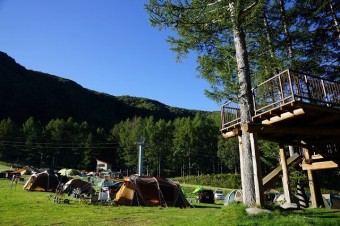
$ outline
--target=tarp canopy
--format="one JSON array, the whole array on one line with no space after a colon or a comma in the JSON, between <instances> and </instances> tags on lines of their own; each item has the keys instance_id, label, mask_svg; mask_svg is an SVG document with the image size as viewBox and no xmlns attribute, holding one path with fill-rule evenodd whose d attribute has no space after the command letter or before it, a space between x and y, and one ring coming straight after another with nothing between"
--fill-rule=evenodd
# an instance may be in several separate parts
<instances>
[{"instance_id":1,"label":"tarp canopy","mask_svg":"<svg viewBox=\"0 0 340 226\"><path fill-rule=\"evenodd\" d=\"M109 187L114 186L116 183L120 182L124 182L124 179L117 179L106 177L100 181L97 185L97 186L102 187Z\"/></svg>"},{"instance_id":2,"label":"tarp canopy","mask_svg":"<svg viewBox=\"0 0 340 226\"><path fill-rule=\"evenodd\" d=\"M92 171L90 172L89 172L85 175L90 176L94 176L96 173Z\"/></svg>"},{"instance_id":3,"label":"tarp canopy","mask_svg":"<svg viewBox=\"0 0 340 226\"><path fill-rule=\"evenodd\" d=\"M183 194L178 182L174 182L163 178L155 177L145 177L133 176L130 178L126 178L123 184L118 191L114 200L114 202L120 205L137 206L162 206L166 207L170 206L179 207L189 207L191 206Z\"/></svg>"},{"instance_id":4,"label":"tarp canopy","mask_svg":"<svg viewBox=\"0 0 340 226\"><path fill-rule=\"evenodd\" d=\"M112 180L110 180L106 179L102 179L98 184L99 187L109 187L115 184L114 183Z\"/></svg>"},{"instance_id":5,"label":"tarp canopy","mask_svg":"<svg viewBox=\"0 0 340 226\"><path fill-rule=\"evenodd\" d=\"M200 192L198 191L204 190L204 187L200 185L198 185L192 193L195 193L193 194Z\"/></svg>"}]
</instances>

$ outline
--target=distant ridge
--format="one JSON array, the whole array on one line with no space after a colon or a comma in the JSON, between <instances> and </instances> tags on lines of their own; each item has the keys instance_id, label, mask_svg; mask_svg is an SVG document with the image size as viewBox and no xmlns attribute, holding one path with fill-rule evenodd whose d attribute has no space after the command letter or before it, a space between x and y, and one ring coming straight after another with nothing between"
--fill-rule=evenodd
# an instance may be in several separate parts
<instances>
[{"instance_id":1,"label":"distant ridge","mask_svg":"<svg viewBox=\"0 0 340 226\"><path fill-rule=\"evenodd\" d=\"M26 69L5 53L0 51L0 119L9 118L16 122L21 123L30 117L45 123L53 119L59 118L66 119L71 116L77 122L87 121L91 125L106 128L110 128L115 124L123 120L136 116L147 117L152 116L156 119L172 120L178 117L193 117L196 113L201 111L190 110L168 106L157 101L144 98L125 96L118 97L94 91L84 88L72 80L65 79L57 76Z\"/></svg>"}]
</instances>

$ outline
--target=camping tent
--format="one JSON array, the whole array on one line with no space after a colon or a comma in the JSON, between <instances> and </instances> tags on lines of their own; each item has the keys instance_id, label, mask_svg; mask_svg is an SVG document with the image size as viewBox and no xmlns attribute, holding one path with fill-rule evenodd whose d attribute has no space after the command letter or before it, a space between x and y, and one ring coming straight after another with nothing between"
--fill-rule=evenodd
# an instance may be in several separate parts
<instances>
[{"instance_id":1,"label":"camping tent","mask_svg":"<svg viewBox=\"0 0 340 226\"><path fill-rule=\"evenodd\" d=\"M182 191L178 182L172 182L172 181L157 177L133 176L125 179L123 184L118 191L114 200L114 202L120 205L137 206L162 206L166 207L170 206L181 207L189 207L190 205L184 196Z\"/></svg>"},{"instance_id":2,"label":"camping tent","mask_svg":"<svg viewBox=\"0 0 340 226\"><path fill-rule=\"evenodd\" d=\"M340 209L340 196L332 194L322 194L323 200L325 207L335 209Z\"/></svg>"},{"instance_id":3,"label":"camping tent","mask_svg":"<svg viewBox=\"0 0 340 226\"><path fill-rule=\"evenodd\" d=\"M74 190L76 189L79 190L80 193L87 193L91 194L95 192L95 191L92 186L91 183L84 181L80 179L70 179L63 187L62 193L70 193Z\"/></svg>"},{"instance_id":4,"label":"camping tent","mask_svg":"<svg viewBox=\"0 0 340 226\"><path fill-rule=\"evenodd\" d=\"M32 167L28 166L25 166L13 172L14 173L20 173L22 175L31 175L35 173L39 173L39 170L31 166Z\"/></svg>"},{"instance_id":5,"label":"camping tent","mask_svg":"<svg viewBox=\"0 0 340 226\"><path fill-rule=\"evenodd\" d=\"M59 181L57 175L53 174L49 174L47 171L40 173L31 175L31 176L27 181L23 187L24 190L35 191L55 191L59 183Z\"/></svg>"},{"instance_id":6,"label":"camping tent","mask_svg":"<svg viewBox=\"0 0 340 226\"><path fill-rule=\"evenodd\" d=\"M233 202L242 202L243 200L242 191L240 190L234 190L230 192L225 196L224 203L224 205L228 205Z\"/></svg>"}]
</instances>

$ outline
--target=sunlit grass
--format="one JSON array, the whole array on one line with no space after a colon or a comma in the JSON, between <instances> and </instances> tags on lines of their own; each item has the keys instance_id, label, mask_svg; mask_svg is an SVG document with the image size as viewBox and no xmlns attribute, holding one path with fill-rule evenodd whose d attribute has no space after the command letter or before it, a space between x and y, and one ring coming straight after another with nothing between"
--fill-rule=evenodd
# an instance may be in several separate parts
<instances>
[{"instance_id":1,"label":"sunlit grass","mask_svg":"<svg viewBox=\"0 0 340 226\"><path fill-rule=\"evenodd\" d=\"M104 205L96 205L79 202L67 196L65 198L71 199L71 204L60 204L54 203L50 197L54 197L55 193L39 192L30 192L22 190L24 182L20 182L18 185L12 184L10 180L0 179L0 225L90 225L196 225L194 226L207 225L211 226L218 225L267 225L271 226L282 225L292 225L296 226L305 225L340 225L340 210L322 209L310 209L294 211L283 211L276 207L271 207L273 214L261 214L254 216L248 216L242 204L236 204L225 207L221 201L216 204L202 204L193 202L194 208L181 209L177 208L147 207L135 207ZM185 184L181 184L188 198L193 196L192 192L197 185ZM0 163L0 170L4 170L9 168L7 164ZM216 189L216 187L203 186L207 189ZM230 189L223 188L226 194Z\"/></svg>"},{"instance_id":2,"label":"sunlit grass","mask_svg":"<svg viewBox=\"0 0 340 226\"><path fill-rule=\"evenodd\" d=\"M7 163L3 162L0 161L0 171L8 170L10 167L11 166Z\"/></svg>"},{"instance_id":3,"label":"sunlit grass","mask_svg":"<svg viewBox=\"0 0 340 226\"><path fill-rule=\"evenodd\" d=\"M146 207L134 207L102 205L93 205L70 200L72 204L57 204L47 197L54 196L54 193L40 192L30 192L22 190L23 182L11 187L11 181L0 179L0 225L212 225L268 225L272 226L281 225L339 225L340 221L340 210L320 209L311 209L295 211L282 211L278 208L274 208L272 214L262 214L255 216L248 216L245 211L245 207L241 204L236 204L226 207L222 205L204 204L195 204L195 208L180 209L176 208Z\"/></svg>"}]
</instances>

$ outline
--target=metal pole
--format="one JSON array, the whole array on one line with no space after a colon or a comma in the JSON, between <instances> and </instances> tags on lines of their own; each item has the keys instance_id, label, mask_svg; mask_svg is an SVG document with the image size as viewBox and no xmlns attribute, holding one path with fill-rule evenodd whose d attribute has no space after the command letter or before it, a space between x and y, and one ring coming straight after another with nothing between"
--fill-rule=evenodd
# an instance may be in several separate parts
<instances>
[{"instance_id":1,"label":"metal pole","mask_svg":"<svg viewBox=\"0 0 340 226\"><path fill-rule=\"evenodd\" d=\"M294 147L290 145L289 148L289 153L290 157L294 155L295 151L294 152Z\"/></svg>"},{"instance_id":2,"label":"metal pole","mask_svg":"<svg viewBox=\"0 0 340 226\"><path fill-rule=\"evenodd\" d=\"M144 143L142 142L137 142L137 143L139 147L138 162L138 176L142 176L143 172L143 147Z\"/></svg>"}]
</instances>

